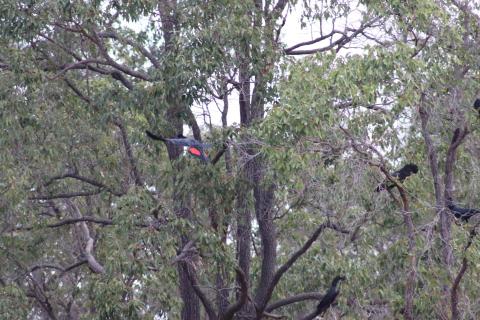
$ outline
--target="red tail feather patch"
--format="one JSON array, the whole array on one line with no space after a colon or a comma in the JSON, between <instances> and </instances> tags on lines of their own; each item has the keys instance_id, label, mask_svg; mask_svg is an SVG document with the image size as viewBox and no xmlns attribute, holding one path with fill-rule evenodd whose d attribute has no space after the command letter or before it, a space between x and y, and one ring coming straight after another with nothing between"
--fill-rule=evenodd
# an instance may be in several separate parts
<instances>
[{"instance_id":1,"label":"red tail feather patch","mask_svg":"<svg viewBox=\"0 0 480 320\"><path fill-rule=\"evenodd\" d=\"M195 156L200 157L201 155L201 151L198 149L194 147L189 147L188 150L188 152Z\"/></svg>"}]
</instances>

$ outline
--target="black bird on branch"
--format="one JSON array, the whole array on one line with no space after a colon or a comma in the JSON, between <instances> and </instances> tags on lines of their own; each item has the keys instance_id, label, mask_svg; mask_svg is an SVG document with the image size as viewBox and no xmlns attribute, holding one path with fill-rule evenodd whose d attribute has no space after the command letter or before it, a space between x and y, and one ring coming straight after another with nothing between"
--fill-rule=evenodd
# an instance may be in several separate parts
<instances>
[{"instance_id":1,"label":"black bird on branch","mask_svg":"<svg viewBox=\"0 0 480 320\"><path fill-rule=\"evenodd\" d=\"M470 208L464 208L454 205L456 204L451 203L447 206L456 218L466 222L473 216L479 213L480 213L480 209Z\"/></svg>"},{"instance_id":2,"label":"black bird on branch","mask_svg":"<svg viewBox=\"0 0 480 320\"><path fill-rule=\"evenodd\" d=\"M209 162L209 159L204 151L209 145L196 140L191 138L188 138L180 134L173 138L165 138L159 135L154 134L147 130L146 135L152 139L161 141L165 143L170 143L175 145L187 147L187 151L193 156L201 160L202 162L207 163Z\"/></svg>"},{"instance_id":3,"label":"black bird on branch","mask_svg":"<svg viewBox=\"0 0 480 320\"><path fill-rule=\"evenodd\" d=\"M474 106L473 106L475 110L479 113L478 115L480 118L480 99L478 98L477 98L474 103Z\"/></svg>"},{"instance_id":4,"label":"black bird on branch","mask_svg":"<svg viewBox=\"0 0 480 320\"><path fill-rule=\"evenodd\" d=\"M343 276L336 276L333 280L330 287L326 293L318 304L316 309L315 316L322 315L323 315L332 304L335 300L339 293L339 291L337 288L338 283L343 280L347 279Z\"/></svg>"},{"instance_id":5,"label":"black bird on branch","mask_svg":"<svg viewBox=\"0 0 480 320\"><path fill-rule=\"evenodd\" d=\"M413 174L416 174L418 171L418 166L415 164L411 163L406 165L399 170L392 173L391 176L398 179L401 184L408 177ZM395 184L391 181L385 181L376 187L375 191L378 192L385 190L390 190L395 187Z\"/></svg>"},{"instance_id":6,"label":"black bird on branch","mask_svg":"<svg viewBox=\"0 0 480 320\"><path fill-rule=\"evenodd\" d=\"M195 157L199 159L204 163L211 163L212 165L216 164L221 157L225 152L228 146L226 142L224 143L222 147L213 158L210 162L210 160L205 152L205 149L210 147L210 144L203 143L197 140L190 138L188 138L180 134L173 138L165 138L161 136L146 130L147 136L154 140L158 140L166 143L170 143L174 145L183 146L187 147L188 153Z\"/></svg>"}]
</instances>

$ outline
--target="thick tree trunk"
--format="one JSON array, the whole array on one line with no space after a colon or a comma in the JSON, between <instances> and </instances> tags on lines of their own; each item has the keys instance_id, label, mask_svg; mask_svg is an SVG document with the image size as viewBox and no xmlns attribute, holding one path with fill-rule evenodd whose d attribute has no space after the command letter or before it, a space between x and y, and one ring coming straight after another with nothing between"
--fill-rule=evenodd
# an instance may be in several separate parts
<instances>
[{"instance_id":1,"label":"thick tree trunk","mask_svg":"<svg viewBox=\"0 0 480 320\"><path fill-rule=\"evenodd\" d=\"M192 286L187 272L194 272L191 265L187 265L187 269L182 267L182 263L177 263L177 269L179 276L179 283L180 295L183 302L183 305L181 313L181 319L184 320L196 319L200 319L200 304L199 299L196 294ZM186 245L189 241L188 237L182 235L182 247Z\"/></svg>"},{"instance_id":2,"label":"thick tree trunk","mask_svg":"<svg viewBox=\"0 0 480 320\"><path fill-rule=\"evenodd\" d=\"M200 301L193 288L189 279L188 272L192 271L190 265L183 269L180 263L177 267L179 278L179 289L183 304L181 315L182 320L200 319ZM176 0L159 0L158 4L158 8L160 15L165 42L164 51L169 52L175 50L173 43L177 21L175 20ZM178 115L183 111L182 106L177 100L176 94L169 94L170 99L169 104L170 108L167 112L167 119L172 125L175 134L181 134L183 130L183 122ZM177 214L181 218L190 219L190 211L186 206L184 196L180 190L175 190L174 199ZM170 161L176 160L181 155L182 149L171 144L167 146ZM179 241L180 250L189 242L189 236L184 234ZM182 168L176 168L178 171ZM166 76L168 77L168 71Z\"/></svg>"}]
</instances>

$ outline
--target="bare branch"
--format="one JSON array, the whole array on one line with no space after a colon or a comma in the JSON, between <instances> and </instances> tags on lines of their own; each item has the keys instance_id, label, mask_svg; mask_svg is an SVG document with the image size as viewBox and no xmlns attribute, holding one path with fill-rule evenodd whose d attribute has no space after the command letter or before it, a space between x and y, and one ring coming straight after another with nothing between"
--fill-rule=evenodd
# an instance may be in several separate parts
<instances>
[{"instance_id":1,"label":"bare branch","mask_svg":"<svg viewBox=\"0 0 480 320\"><path fill-rule=\"evenodd\" d=\"M33 272L39 269L55 269L61 271L61 275L62 275L88 262L84 259L76 262L66 267L62 267L62 266L55 264L38 264L33 266L29 268L29 272Z\"/></svg>"},{"instance_id":2,"label":"bare branch","mask_svg":"<svg viewBox=\"0 0 480 320\"><path fill-rule=\"evenodd\" d=\"M127 132L125 126L123 122L120 118L116 117L113 119L113 123L119 128L121 135L123 143L131 169L134 178L135 184L135 185L139 186L143 186L144 184L143 179L141 176L137 167L137 162L133 154L133 152L130 144L128 140Z\"/></svg>"},{"instance_id":3,"label":"bare branch","mask_svg":"<svg viewBox=\"0 0 480 320\"><path fill-rule=\"evenodd\" d=\"M358 29L346 28L345 31L336 30L332 30L329 34L323 35L315 39L308 41L300 43L285 49L284 53L288 55L302 55L311 54L319 52L324 52L332 49L338 45L337 51L354 38L360 34L380 20L380 16L373 19L362 24ZM343 35L338 39L332 42L328 45L323 47L313 49L297 50L298 48L314 44L333 37L335 34L339 34ZM352 34L348 34L349 31Z\"/></svg>"},{"instance_id":4,"label":"bare branch","mask_svg":"<svg viewBox=\"0 0 480 320\"><path fill-rule=\"evenodd\" d=\"M93 272L102 274L105 273L105 269L96 259L93 255L94 243L94 239L90 236L90 232L86 223L81 221L80 225L80 229L83 235L84 239L86 243L84 250L84 254L90 268ZM68 200L66 202L72 209L77 218L81 218L82 216L80 211L76 205L72 201Z\"/></svg>"},{"instance_id":5,"label":"bare branch","mask_svg":"<svg viewBox=\"0 0 480 320\"><path fill-rule=\"evenodd\" d=\"M83 100L88 104L91 104L91 102L90 98L83 94L78 88L72 81L65 77L64 76L64 81L70 89L72 89L77 96Z\"/></svg>"},{"instance_id":6,"label":"bare branch","mask_svg":"<svg viewBox=\"0 0 480 320\"><path fill-rule=\"evenodd\" d=\"M114 225L113 221L111 219L107 219L99 218L91 216L81 216L83 217L78 217L74 218L64 219L56 223L47 225L48 228L53 228L60 227L66 225L73 224L81 222L91 222L103 225Z\"/></svg>"},{"instance_id":7,"label":"bare branch","mask_svg":"<svg viewBox=\"0 0 480 320\"><path fill-rule=\"evenodd\" d=\"M95 195L99 194L103 190L99 189L95 191L76 192L72 193L64 193L53 195L43 195L31 197L27 198L30 200L46 200L61 199L65 199L77 197L82 197Z\"/></svg>"},{"instance_id":8,"label":"bare branch","mask_svg":"<svg viewBox=\"0 0 480 320\"><path fill-rule=\"evenodd\" d=\"M75 173L66 173L66 174L55 176L53 177L43 185L47 186L54 182L53 181L62 179L69 178L75 179L89 184L97 187L100 189L105 190L117 196L119 196L123 195L123 193L114 191L113 189L100 182L93 180L93 179L81 176Z\"/></svg>"},{"instance_id":9,"label":"bare branch","mask_svg":"<svg viewBox=\"0 0 480 320\"><path fill-rule=\"evenodd\" d=\"M324 295L318 292L305 292L307 293L303 293L279 300L269 305L265 308L265 311L270 312L281 307L291 304L304 301L307 300L315 300L320 301L323 297Z\"/></svg>"},{"instance_id":10,"label":"bare branch","mask_svg":"<svg viewBox=\"0 0 480 320\"><path fill-rule=\"evenodd\" d=\"M83 217L69 218L63 219L55 223L46 225L47 228L55 228L63 226L68 225L84 222L89 222L98 224L103 225L118 225L113 220L91 216L81 216ZM134 226L141 228L150 228L158 230L160 224L158 221L155 223L135 223ZM16 227L2 231L6 232L27 231L32 230L36 227L32 226L22 226Z\"/></svg>"},{"instance_id":11,"label":"bare branch","mask_svg":"<svg viewBox=\"0 0 480 320\"><path fill-rule=\"evenodd\" d=\"M286 0L278 0L278 1L273 9L271 13L274 15L280 15L283 11L288 3L288 1Z\"/></svg>"},{"instance_id":12,"label":"bare branch","mask_svg":"<svg viewBox=\"0 0 480 320\"><path fill-rule=\"evenodd\" d=\"M71 264L71 265L64 268L62 275L82 265L88 262L87 259L82 259L75 263Z\"/></svg>"},{"instance_id":13,"label":"bare branch","mask_svg":"<svg viewBox=\"0 0 480 320\"><path fill-rule=\"evenodd\" d=\"M467 269L468 265L468 261L466 257L463 257L461 267L453 283L451 290L451 305L452 315L451 319L454 320L460 319L460 314L458 308L458 288L461 281Z\"/></svg>"},{"instance_id":14,"label":"bare branch","mask_svg":"<svg viewBox=\"0 0 480 320\"><path fill-rule=\"evenodd\" d=\"M292 51L300 47L305 46L311 45L327 39L337 33L342 33L340 34L346 35L342 32L340 32L336 30L332 30L329 34L324 35L308 41L302 42L299 43L285 49L284 50L285 53L287 54L291 54Z\"/></svg>"}]
</instances>

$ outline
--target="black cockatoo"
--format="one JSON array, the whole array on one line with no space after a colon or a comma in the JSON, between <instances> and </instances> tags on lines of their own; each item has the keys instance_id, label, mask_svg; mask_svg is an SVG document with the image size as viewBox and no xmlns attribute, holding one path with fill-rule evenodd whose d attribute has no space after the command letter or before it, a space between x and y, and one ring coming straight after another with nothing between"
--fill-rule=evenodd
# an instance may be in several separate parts
<instances>
[{"instance_id":1,"label":"black cockatoo","mask_svg":"<svg viewBox=\"0 0 480 320\"><path fill-rule=\"evenodd\" d=\"M398 179L401 183L408 177L413 174L416 174L418 171L418 165L414 164L411 163L406 165L399 170L392 173L391 176ZM379 184L375 190L377 192L388 189L389 190L395 187L394 183L390 181L384 181L380 185Z\"/></svg>"},{"instance_id":2,"label":"black cockatoo","mask_svg":"<svg viewBox=\"0 0 480 320\"><path fill-rule=\"evenodd\" d=\"M451 203L447 206L457 219L459 219L465 222L469 222L467 221L473 216L479 213L480 213L480 209L470 208L464 208L454 205L456 204Z\"/></svg>"},{"instance_id":3,"label":"black cockatoo","mask_svg":"<svg viewBox=\"0 0 480 320\"><path fill-rule=\"evenodd\" d=\"M170 143L175 145L188 147L187 148L188 153L197 158L201 160L202 162L207 163L210 161L208 157L205 152L206 147L207 148L211 146L209 144L205 144L201 142L194 139L185 137L180 134L173 138L165 138L161 136L154 134L147 130L146 133L151 139L163 141L165 143Z\"/></svg>"},{"instance_id":4,"label":"black cockatoo","mask_svg":"<svg viewBox=\"0 0 480 320\"><path fill-rule=\"evenodd\" d=\"M330 287L317 306L316 311L316 316L321 315L323 315L335 300L339 293L337 286L339 282L346 279L344 276L336 276L333 280Z\"/></svg>"}]
</instances>

